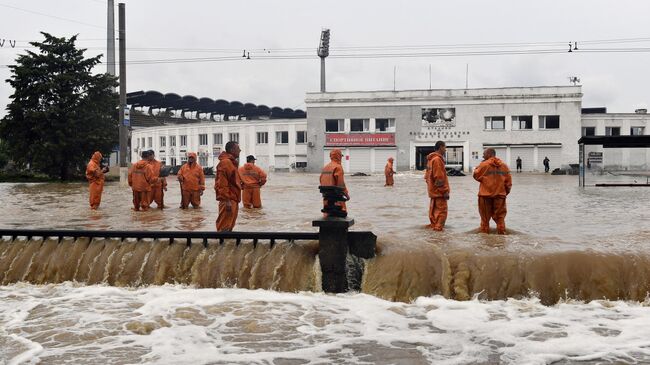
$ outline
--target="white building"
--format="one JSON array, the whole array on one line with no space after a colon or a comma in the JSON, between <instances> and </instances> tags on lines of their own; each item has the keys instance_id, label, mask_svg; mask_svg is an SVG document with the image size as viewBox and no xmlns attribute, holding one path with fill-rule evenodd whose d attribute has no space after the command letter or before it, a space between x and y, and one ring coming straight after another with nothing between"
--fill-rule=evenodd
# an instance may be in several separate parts
<instances>
[{"instance_id":1,"label":"white building","mask_svg":"<svg viewBox=\"0 0 650 365\"><path fill-rule=\"evenodd\" d=\"M282 170L305 169L307 161L307 154L306 136L307 124L306 119L269 119L267 120L240 120L169 125L134 129L131 136L132 146L131 162L139 161L142 150L154 150L158 159L169 165L179 165L187 162L187 153L196 152L198 156L198 163L205 167L215 166L218 162L217 158L228 141L238 141L241 149L240 161L244 161L245 155L254 155L257 159L256 164L266 170Z\"/></svg>"},{"instance_id":2,"label":"white building","mask_svg":"<svg viewBox=\"0 0 650 365\"><path fill-rule=\"evenodd\" d=\"M426 164L426 156L431 152L436 141L441 140L447 144L447 164L469 171L482 160L482 150L487 147L495 148L498 156L514 169L517 157L521 158L524 171L543 171L542 161L548 156L552 169L578 163L578 141L581 131L581 108L582 92L580 86L554 86L550 87L530 87L395 91L343 92L308 93L306 97L308 130L308 171L317 171L328 159L329 151L334 148L342 148L344 156L344 169L348 172L382 172L388 156L394 157L397 170L423 169Z\"/></svg>"}]
</instances>

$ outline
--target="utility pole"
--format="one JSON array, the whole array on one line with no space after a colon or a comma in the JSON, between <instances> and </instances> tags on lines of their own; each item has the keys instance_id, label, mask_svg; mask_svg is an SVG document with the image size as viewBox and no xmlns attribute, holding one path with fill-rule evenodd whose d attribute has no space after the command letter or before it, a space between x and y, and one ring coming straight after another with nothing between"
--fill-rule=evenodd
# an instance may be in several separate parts
<instances>
[{"instance_id":1,"label":"utility pole","mask_svg":"<svg viewBox=\"0 0 650 365\"><path fill-rule=\"evenodd\" d=\"M125 23L125 3L119 3L119 75L119 87L120 91L119 102L119 117L120 123L119 130L120 160L120 185L126 185L128 172L127 161L127 151L128 137L130 121L127 113L126 94L126 46Z\"/></svg>"},{"instance_id":2,"label":"utility pole","mask_svg":"<svg viewBox=\"0 0 650 365\"><path fill-rule=\"evenodd\" d=\"M108 0L107 17L107 73L110 75L115 76L115 41L114 18L114 0Z\"/></svg>"},{"instance_id":3,"label":"utility pole","mask_svg":"<svg viewBox=\"0 0 650 365\"><path fill-rule=\"evenodd\" d=\"M320 43L318 48L317 53L321 60L321 69L320 92L326 92L325 71L325 58L328 57L329 53L330 29L323 29L321 33Z\"/></svg>"}]
</instances>

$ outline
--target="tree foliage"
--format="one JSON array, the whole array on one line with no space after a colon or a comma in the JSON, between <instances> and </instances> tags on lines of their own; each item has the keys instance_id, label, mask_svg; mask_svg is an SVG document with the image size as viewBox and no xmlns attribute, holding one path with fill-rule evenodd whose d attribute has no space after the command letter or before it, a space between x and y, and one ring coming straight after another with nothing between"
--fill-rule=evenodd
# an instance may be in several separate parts
<instances>
[{"instance_id":1,"label":"tree foliage","mask_svg":"<svg viewBox=\"0 0 650 365\"><path fill-rule=\"evenodd\" d=\"M7 82L15 89L7 109L8 113L0 122L0 135L9 156L18 166L28 167L35 171L65 180L82 174L86 164L94 151L98 150L107 156L118 142L118 120L117 116L118 98L112 89L117 86L117 79L107 74L91 74L92 68L100 62L101 55L93 58L84 58L85 49L79 49L75 47L76 36L69 38L58 38L43 32L44 42L30 42L38 51L18 56L15 65L10 65L11 75Z\"/></svg>"}]
</instances>

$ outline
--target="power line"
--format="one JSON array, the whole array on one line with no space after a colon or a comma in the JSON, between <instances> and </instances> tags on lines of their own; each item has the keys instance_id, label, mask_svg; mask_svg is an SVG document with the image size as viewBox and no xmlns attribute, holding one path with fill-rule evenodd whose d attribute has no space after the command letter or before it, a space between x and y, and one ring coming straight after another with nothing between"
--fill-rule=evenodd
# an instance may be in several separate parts
<instances>
[{"instance_id":1,"label":"power line","mask_svg":"<svg viewBox=\"0 0 650 365\"><path fill-rule=\"evenodd\" d=\"M72 19L57 16L43 13L31 10L21 8L12 6L11 5L1 4L0 2L0 6L3 7L21 11L34 14L43 16L60 20L65 21L71 22L96 28L105 29L107 28L93 24L87 23L80 21Z\"/></svg>"}]
</instances>

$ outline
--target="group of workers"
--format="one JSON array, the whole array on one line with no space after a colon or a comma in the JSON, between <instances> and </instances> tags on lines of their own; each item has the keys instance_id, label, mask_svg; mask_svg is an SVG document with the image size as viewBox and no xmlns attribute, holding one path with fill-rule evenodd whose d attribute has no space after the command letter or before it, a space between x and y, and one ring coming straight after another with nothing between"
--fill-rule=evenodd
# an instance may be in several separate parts
<instances>
[{"instance_id":1,"label":"group of workers","mask_svg":"<svg viewBox=\"0 0 650 365\"><path fill-rule=\"evenodd\" d=\"M217 231L232 231L236 223L240 201L247 208L262 208L260 189L266 182L267 174L255 164L255 156L248 155L244 166L238 167L238 161L241 150L237 142L231 141L226 144L225 149L218 157L214 187L218 204ZM489 221L495 220L498 234L505 234L506 196L511 192L512 180L508 166L498 158L493 148L486 148L483 154L484 161L474 169L473 176L480 183L478 195L478 208L481 219L480 232L489 233ZM128 182L133 192L134 210L147 210L154 201L160 209L164 208L164 193L167 189L167 180L161 173L162 163L155 159L154 152L150 150L141 154L142 159L131 166L128 176ZM444 159L446 144L439 140L435 145L435 151L427 155L427 167L424 175L430 200L429 209L430 228L442 232L447 218L450 189ZM205 187L205 178L203 169L196 161L197 157L195 153L189 153L187 163L182 166L177 175L181 190L181 208L186 209L191 205L195 208L199 208ZM86 175L90 185L90 209L97 209L100 204L104 181L104 174L109 170L101 165L102 154L96 151L87 166ZM343 189L346 200L351 199L344 180L341 149L333 149L330 153L330 162L325 165L320 176L320 186L337 186ZM393 158L389 157L385 169L385 186L394 186ZM348 209L343 201L335 203L343 210Z\"/></svg>"}]
</instances>

